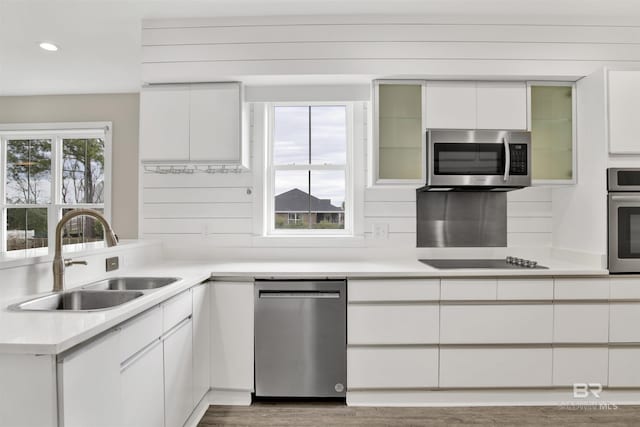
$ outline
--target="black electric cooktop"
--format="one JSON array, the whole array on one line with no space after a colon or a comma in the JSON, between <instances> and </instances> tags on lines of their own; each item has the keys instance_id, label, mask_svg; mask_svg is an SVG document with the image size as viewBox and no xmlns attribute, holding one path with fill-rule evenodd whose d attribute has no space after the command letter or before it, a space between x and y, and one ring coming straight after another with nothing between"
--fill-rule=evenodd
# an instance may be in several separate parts
<instances>
[{"instance_id":1,"label":"black electric cooktop","mask_svg":"<svg viewBox=\"0 0 640 427\"><path fill-rule=\"evenodd\" d=\"M508 259L420 259L419 261L431 267L438 269L510 269L514 270L527 269L548 269L548 267L542 266L533 261L516 258L508 257Z\"/></svg>"}]
</instances>

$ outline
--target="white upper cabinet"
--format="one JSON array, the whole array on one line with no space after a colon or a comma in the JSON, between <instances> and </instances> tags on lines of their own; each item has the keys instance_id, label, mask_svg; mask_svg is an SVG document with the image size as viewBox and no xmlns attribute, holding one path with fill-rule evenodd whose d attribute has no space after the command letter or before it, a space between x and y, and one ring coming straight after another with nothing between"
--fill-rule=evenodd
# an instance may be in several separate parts
<instances>
[{"instance_id":1,"label":"white upper cabinet","mask_svg":"<svg viewBox=\"0 0 640 427\"><path fill-rule=\"evenodd\" d=\"M506 129L523 130L527 128L527 88L525 82L477 82L477 129Z\"/></svg>"},{"instance_id":2,"label":"white upper cabinet","mask_svg":"<svg viewBox=\"0 0 640 427\"><path fill-rule=\"evenodd\" d=\"M472 129L476 128L476 99L477 95L475 82L458 82L430 81L426 83L426 127L429 129Z\"/></svg>"},{"instance_id":3,"label":"white upper cabinet","mask_svg":"<svg viewBox=\"0 0 640 427\"><path fill-rule=\"evenodd\" d=\"M236 83L217 83L219 84L191 85L190 108L190 160L198 161L218 160L233 163L239 163L241 154L241 112L240 85Z\"/></svg>"},{"instance_id":4,"label":"white upper cabinet","mask_svg":"<svg viewBox=\"0 0 640 427\"><path fill-rule=\"evenodd\" d=\"M426 85L426 127L437 129L506 129L523 130L527 128L527 88L525 82L466 82L428 81Z\"/></svg>"},{"instance_id":5,"label":"white upper cabinet","mask_svg":"<svg viewBox=\"0 0 640 427\"><path fill-rule=\"evenodd\" d=\"M608 98L609 152L613 154L640 154L640 143L638 139L640 132L640 122L639 118L640 104L640 70L608 70Z\"/></svg>"},{"instance_id":6,"label":"white upper cabinet","mask_svg":"<svg viewBox=\"0 0 640 427\"><path fill-rule=\"evenodd\" d=\"M189 161L189 130L190 92L188 86L159 86L161 87L145 88L141 91L140 100L140 160L173 161Z\"/></svg>"},{"instance_id":7,"label":"white upper cabinet","mask_svg":"<svg viewBox=\"0 0 640 427\"><path fill-rule=\"evenodd\" d=\"M140 157L142 161L157 162L205 162L229 164L242 164L241 109L242 108L240 83L211 83L209 84L175 85L163 85L146 87L141 91L140 110Z\"/></svg>"}]
</instances>

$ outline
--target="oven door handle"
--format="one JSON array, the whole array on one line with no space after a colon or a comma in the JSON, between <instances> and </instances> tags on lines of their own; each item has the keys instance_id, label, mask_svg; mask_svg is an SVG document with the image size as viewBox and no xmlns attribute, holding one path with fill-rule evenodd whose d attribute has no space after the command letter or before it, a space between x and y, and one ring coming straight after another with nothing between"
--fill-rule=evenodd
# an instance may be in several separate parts
<instances>
[{"instance_id":1,"label":"oven door handle","mask_svg":"<svg viewBox=\"0 0 640 427\"><path fill-rule=\"evenodd\" d=\"M504 138L503 136L503 141L505 152L505 166L504 181L508 183L510 172L510 152L509 141L506 135Z\"/></svg>"},{"instance_id":2,"label":"oven door handle","mask_svg":"<svg viewBox=\"0 0 640 427\"><path fill-rule=\"evenodd\" d=\"M626 202L640 202L640 195L638 196L623 196L611 195L611 200L615 201Z\"/></svg>"}]
</instances>

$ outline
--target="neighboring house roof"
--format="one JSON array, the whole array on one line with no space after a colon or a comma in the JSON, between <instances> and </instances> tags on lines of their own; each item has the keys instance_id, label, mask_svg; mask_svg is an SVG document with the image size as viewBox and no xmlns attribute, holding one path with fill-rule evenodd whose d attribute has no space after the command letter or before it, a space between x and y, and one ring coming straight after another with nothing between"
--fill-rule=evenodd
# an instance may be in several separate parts
<instances>
[{"instance_id":1,"label":"neighboring house roof","mask_svg":"<svg viewBox=\"0 0 640 427\"><path fill-rule=\"evenodd\" d=\"M343 212L342 208L332 205L330 199L320 199L296 188L275 196L275 212L307 212L310 210L313 212Z\"/></svg>"}]
</instances>

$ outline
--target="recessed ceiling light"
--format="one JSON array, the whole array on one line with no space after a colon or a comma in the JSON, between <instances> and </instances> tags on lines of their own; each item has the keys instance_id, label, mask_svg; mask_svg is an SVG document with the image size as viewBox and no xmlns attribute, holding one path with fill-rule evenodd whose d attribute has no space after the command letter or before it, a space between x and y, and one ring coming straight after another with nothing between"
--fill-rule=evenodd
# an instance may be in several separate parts
<instances>
[{"instance_id":1,"label":"recessed ceiling light","mask_svg":"<svg viewBox=\"0 0 640 427\"><path fill-rule=\"evenodd\" d=\"M56 51L58 50L58 46L52 43L48 42L42 42L39 44L40 48L41 48L48 51Z\"/></svg>"}]
</instances>

